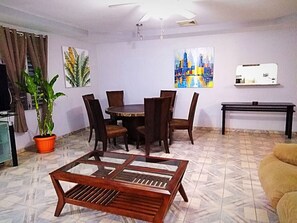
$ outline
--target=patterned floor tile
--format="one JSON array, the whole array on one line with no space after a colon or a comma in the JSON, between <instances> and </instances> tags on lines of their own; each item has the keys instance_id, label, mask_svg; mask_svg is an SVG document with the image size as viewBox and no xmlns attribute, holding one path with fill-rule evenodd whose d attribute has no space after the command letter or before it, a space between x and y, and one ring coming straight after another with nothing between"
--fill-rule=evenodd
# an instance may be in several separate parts
<instances>
[{"instance_id":1,"label":"patterned floor tile","mask_svg":"<svg viewBox=\"0 0 297 223\"><path fill-rule=\"evenodd\" d=\"M163 222L186 223L198 222L227 223L238 222L261 223L273 223L278 221L275 211L270 205L259 182L257 169L262 158L271 152L274 145L281 142L296 143L296 139L287 140L283 133L257 131L227 130L226 135L222 135L219 129L199 128L194 131L195 146L191 144L186 131L174 131L174 140L170 148L170 154L165 154L163 148L158 147L158 143L153 145L151 155L189 160L189 164L182 183L189 198L189 202L184 202L180 194L177 194ZM53 153L41 154L29 150L19 154L19 166L13 168L9 162L0 166L0 223L36 223L59 222L91 223L95 222L106 223L142 223L143 221L92 210L72 205L66 204L59 217L54 216L57 201L57 197L50 178L49 173L92 150L94 145L93 140L88 144L89 130L84 130L59 138L56 145L56 149ZM126 153L120 140L116 146L109 144L109 151ZM144 154L144 148L136 149L134 145L129 145L130 154ZM71 188L72 184L63 182L62 187L66 190Z\"/></svg>"}]
</instances>

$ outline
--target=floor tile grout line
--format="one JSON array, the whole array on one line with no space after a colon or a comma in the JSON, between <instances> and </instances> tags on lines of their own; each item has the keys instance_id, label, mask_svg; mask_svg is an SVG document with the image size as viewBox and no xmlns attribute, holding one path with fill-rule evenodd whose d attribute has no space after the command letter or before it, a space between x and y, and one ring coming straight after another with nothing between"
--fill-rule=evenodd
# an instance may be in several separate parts
<instances>
[{"instance_id":1,"label":"floor tile grout line","mask_svg":"<svg viewBox=\"0 0 297 223\"><path fill-rule=\"evenodd\" d=\"M250 185L252 190L252 194L253 202L254 210L256 221L258 223L259 221L258 222L257 208L255 200L255 196L254 192L253 183L252 175L251 171L250 160L249 156L247 156L249 169ZM247 149L248 145L247 146L245 142L245 148L247 153Z\"/></svg>"},{"instance_id":2,"label":"floor tile grout line","mask_svg":"<svg viewBox=\"0 0 297 223\"><path fill-rule=\"evenodd\" d=\"M207 187L201 188L205 183L202 177L203 171L209 171L214 180L220 178L223 182L223 189L221 193L223 197L228 195L228 187L227 183L229 175L227 164L231 159L234 162L240 161L240 154L235 154L229 157L227 155L237 151L232 147L237 145L245 150L243 152L247 153L248 175L249 180L246 185L250 185L252 194L248 196L251 200L247 205L254 206L257 222L263 222L262 217L257 215L258 211L257 206L262 205L259 203L259 194L256 190L258 186L255 176L255 167L253 163L258 163L261 158L266 154L272 151L272 146L277 142L287 142L285 138L279 135L273 136L273 139L269 138L267 134L262 135L249 133L242 134L236 132L223 136L218 132L203 130L203 137L199 137L195 139L195 145L184 144L183 140L187 141L186 134L177 134L176 137L180 139L175 148L178 153L172 151L170 155L174 158L181 157L186 153L185 158L190 159L194 159L203 158L200 168L197 182L190 188L200 192L198 198L210 191ZM45 189L52 186L43 180L47 170L52 169L73 160L77 156L79 156L89 150L86 142L88 137L88 130L84 133L70 138L80 140L74 147L69 138L65 138L59 149L49 156L44 156L33 153L20 156L21 164L18 168L12 167L5 168L0 167L0 175L1 173L0 186L5 190L0 195L2 200L4 193L11 193L11 189L15 190L14 196L18 195L17 187L9 189L4 187L8 181L18 180L22 179L22 171L32 171L33 181L38 185L42 185ZM189 199L192 203L185 206L183 216L175 221L174 218L167 218L176 222L193 222L191 216L194 212L198 216L202 216L199 222L213 222L205 220L215 213L204 205L211 205L216 197L208 196L210 200L204 201L203 206L196 207L191 197L196 195L191 193ZM43 207L46 218L53 219L58 222L75 222L74 219L79 219L80 214L86 217L86 213L91 213L91 216L96 216L98 212L80 210L78 213L76 206L71 206L71 213L67 211L68 213L57 219L50 215L45 214L51 211L52 206L48 206L44 203ZM245 222L246 218L241 212L232 215L232 205L238 205L235 203L227 202L222 198L220 205L221 212L216 221L224 223L226 219L232 220L239 219ZM278 219L273 208L259 206L260 215L263 211L267 212L270 222L276 222L272 219ZM211 169L216 164L216 160L220 162L220 165L224 165L223 171L218 172ZM130 219L123 217L117 218L119 222L130 222ZM41 217L36 215L35 222L44 222ZM112 146L109 149L114 152L120 149ZM244 187L236 186L235 190L244 190ZM228 206L228 212L222 213L223 208ZM155 153L163 157L163 151ZM29 191L29 187L23 187L23 191ZM36 208L36 204L32 203L29 207ZM247 169L242 167L239 162L239 170ZM8 217L13 218L15 214L8 214ZM194 152L198 147L202 152ZM203 215L198 214L203 207ZM209 178L206 182L211 183L212 178ZM111 219L107 213L105 219ZM260 196L265 196L264 191L262 191ZM212 189L220 189L218 185ZM249 154L251 149L255 154ZM296 138L289 142L296 142ZM259 137L263 140L259 143ZM132 146L132 152L136 150ZM220 161L224 157L224 163ZM9 213L15 213L12 209ZM27 172L24 176L29 176ZM52 222L52 220L47 220L47 222ZM40 191L37 195L41 196ZM205 146L204 151L201 149ZM196 135L200 135L199 131ZM236 195L234 190L233 195ZM196 200L201 205L200 201ZM208 158L213 160L207 160Z\"/></svg>"}]
</instances>

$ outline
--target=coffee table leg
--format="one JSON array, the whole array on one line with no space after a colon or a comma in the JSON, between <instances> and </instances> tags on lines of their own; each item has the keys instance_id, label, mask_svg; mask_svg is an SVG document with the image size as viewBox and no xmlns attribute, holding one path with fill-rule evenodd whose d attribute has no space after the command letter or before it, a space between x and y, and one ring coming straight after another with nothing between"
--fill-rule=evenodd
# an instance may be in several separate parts
<instances>
[{"instance_id":1,"label":"coffee table leg","mask_svg":"<svg viewBox=\"0 0 297 223\"><path fill-rule=\"evenodd\" d=\"M183 184L180 184L179 191L185 202L188 202L188 198L184 189L182 185Z\"/></svg>"},{"instance_id":2,"label":"coffee table leg","mask_svg":"<svg viewBox=\"0 0 297 223\"><path fill-rule=\"evenodd\" d=\"M65 204L64 199L63 200L59 199L58 200L54 216L58 217L60 214Z\"/></svg>"},{"instance_id":3,"label":"coffee table leg","mask_svg":"<svg viewBox=\"0 0 297 223\"><path fill-rule=\"evenodd\" d=\"M54 179L52 175L51 178L51 179L55 189L56 193L58 197L58 200L54 216L58 217L60 214L65 204L65 201L63 189L60 184L58 180Z\"/></svg>"}]
</instances>

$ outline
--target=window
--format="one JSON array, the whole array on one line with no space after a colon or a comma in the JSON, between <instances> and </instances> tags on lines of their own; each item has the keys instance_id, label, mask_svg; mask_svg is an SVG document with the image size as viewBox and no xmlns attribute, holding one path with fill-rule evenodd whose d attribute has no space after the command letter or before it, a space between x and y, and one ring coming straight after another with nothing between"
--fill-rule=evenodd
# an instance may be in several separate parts
<instances>
[{"instance_id":1,"label":"window","mask_svg":"<svg viewBox=\"0 0 297 223\"><path fill-rule=\"evenodd\" d=\"M35 106L33 102L32 104L32 100L31 95L23 91L21 91L20 94L20 98L22 105L23 103L24 110L28 110L35 109ZM27 55L26 62L26 70L29 75L33 75L34 73L34 69L30 59L29 55ZM11 82L8 77L8 82L9 90L10 90L12 95L14 95L14 93L13 86ZM10 107L11 107L11 111L15 111L15 99L13 96L12 103ZM41 106L43 102L40 100L38 104Z\"/></svg>"}]
</instances>

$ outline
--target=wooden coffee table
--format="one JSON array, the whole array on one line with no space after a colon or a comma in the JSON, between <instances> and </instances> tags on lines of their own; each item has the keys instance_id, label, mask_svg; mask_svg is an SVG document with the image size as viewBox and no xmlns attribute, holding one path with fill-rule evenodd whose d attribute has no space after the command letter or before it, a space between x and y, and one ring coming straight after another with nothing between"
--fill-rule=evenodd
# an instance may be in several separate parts
<instances>
[{"instance_id":1,"label":"wooden coffee table","mask_svg":"<svg viewBox=\"0 0 297 223\"><path fill-rule=\"evenodd\" d=\"M186 160L171 159L156 157L107 152L97 151L93 151L78 159L50 173L51 178L58 197L57 207L54 215L59 216L66 202L67 203L77 205L93 209L120 215L152 222L162 222L172 203L178 190L186 203L188 199L181 182L188 163ZM62 181L76 183L72 188L67 191L64 190L60 183Z\"/></svg>"}]
</instances>

